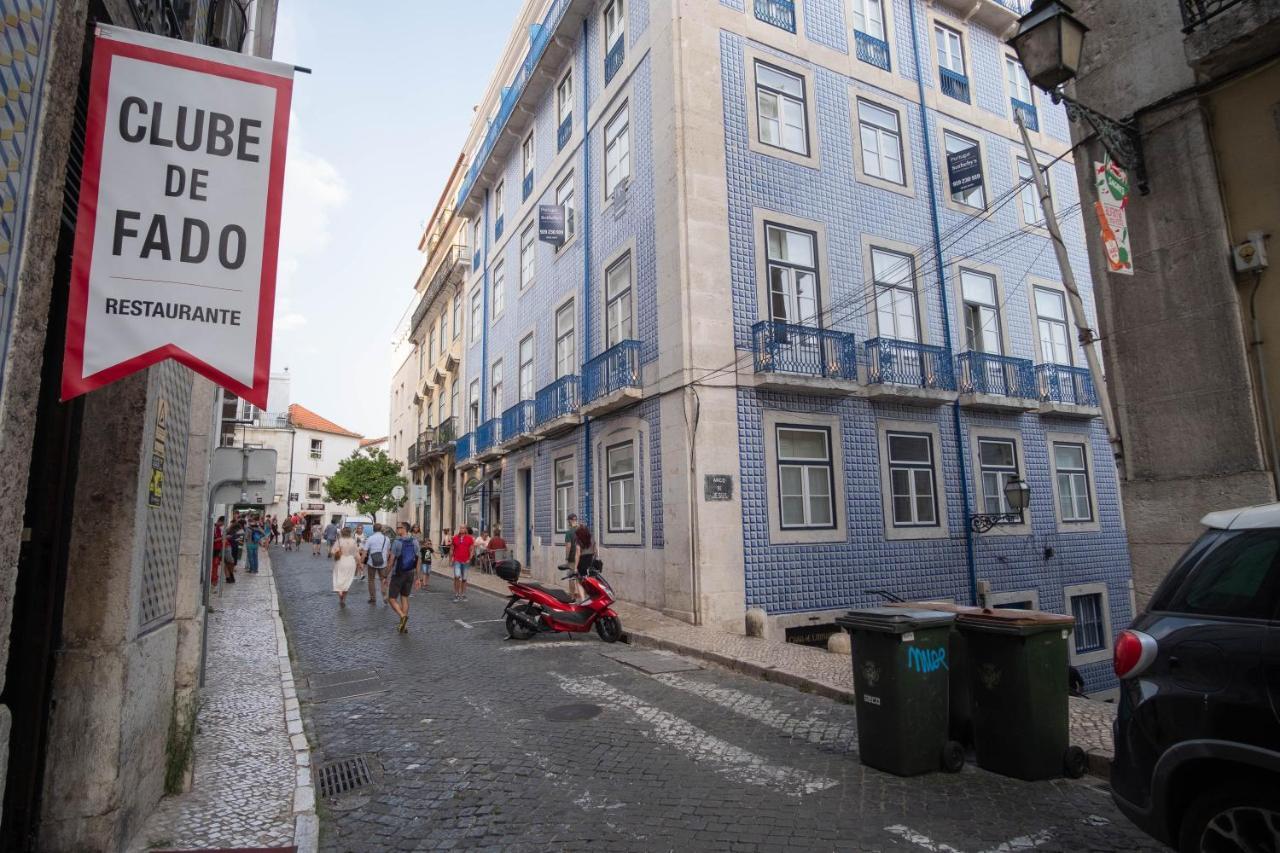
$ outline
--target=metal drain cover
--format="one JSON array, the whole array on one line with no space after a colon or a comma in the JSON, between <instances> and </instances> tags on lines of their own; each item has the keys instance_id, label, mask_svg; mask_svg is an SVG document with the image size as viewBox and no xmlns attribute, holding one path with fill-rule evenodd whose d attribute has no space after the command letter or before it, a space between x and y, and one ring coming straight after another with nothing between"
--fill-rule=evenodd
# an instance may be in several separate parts
<instances>
[{"instance_id":1,"label":"metal drain cover","mask_svg":"<svg viewBox=\"0 0 1280 853\"><path fill-rule=\"evenodd\" d=\"M374 780L373 770L364 756L355 756L330 761L320 766L316 773L316 786L321 797L330 798L341 796L373 784Z\"/></svg>"},{"instance_id":2,"label":"metal drain cover","mask_svg":"<svg viewBox=\"0 0 1280 853\"><path fill-rule=\"evenodd\" d=\"M599 715L602 710L601 706L589 703L573 703L550 708L544 714L545 719L554 722L574 722L592 719Z\"/></svg>"}]
</instances>

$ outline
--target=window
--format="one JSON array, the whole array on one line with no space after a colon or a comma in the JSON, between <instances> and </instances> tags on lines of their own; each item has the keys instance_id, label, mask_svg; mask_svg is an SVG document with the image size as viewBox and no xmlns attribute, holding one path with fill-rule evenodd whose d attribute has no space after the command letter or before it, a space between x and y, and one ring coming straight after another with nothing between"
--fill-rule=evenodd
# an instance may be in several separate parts
<instances>
[{"instance_id":1,"label":"window","mask_svg":"<svg viewBox=\"0 0 1280 853\"><path fill-rule=\"evenodd\" d=\"M472 249L475 254L474 266L478 266L479 262L480 252L483 245L482 221L478 217L472 226L473 236Z\"/></svg>"},{"instance_id":2,"label":"window","mask_svg":"<svg viewBox=\"0 0 1280 853\"><path fill-rule=\"evenodd\" d=\"M1062 442L1053 442L1052 447L1060 517L1063 522L1089 522L1093 520L1092 508L1090 496L1086 449L1084 445Z\"/></svg>"},{"instance_id":3,"label":"window","mask_svg":"<svg viewBox=\"0 0 1280 853\"><path fill-rule=\"evenodd\" d=\"M445 413L446 405L446 397L442 388L437 398L437 426L443 425L444 421L446 417ZM454 385L456 394L456 387L457 383L455 381Z\"/></svg>"},{"instance_id":4,"label":"window","mask_svg":"<svg viewBox=\"0 0 1280 853\"><path fill-rule=\"evenodd\" d=\"M1026 104L1033 105L1033 97L1032 90L1024 70L1015 57L1005 56L1006 79L1008 83L1010 96Z\"/></svg>"},{"instance_id":5,"label":"window","mask_svg":"<svg viewBox=\"0 0 1280 853\"><path fill-rule=\"evenodd\" d=\"M1280 537L1274 529L1232 531L1210 530L1202 536L1174 570L1149 607L1153 610L1234 618L1273 619L1280 596Z\"/></svg>"},{"instance_id":6,"label":"window","mask_svg":"<svg viewBox=\"0 0 1280 853\"><path fill-rule=\"evenodd\" d=\"M786 529L834 528L833 477L829 430L821 428L804 428L792 426L780 426L776 428L777 457L781 528Z\"/></svg>"},{"instance_id":7,"label":"window","mask_svg":"<svg viewBox=\"0 0 1280 853\"><path fill-rule=\"evenodd\" d=\"M573 83L571 70L563 78L557 87L557 113L558 125L562 126L567 122L571 121L572 113Z\"/></svg>"},{"instance_id":8,"label":"window","mask_svg":"<svg viewBox=\"0 0 1280 853\"><path fill-rule=\"evenodd\" d=\"M628 441L607 447L606 454L608 501L608 531L612 533L634 532L636 528L636 496L635 463L632 441Z\"/></svg>"},{"instance_id":9,"label":"window","mask_svg":"<svg viewBox=\"0 0 1280 853\"><path fill-rule=\"evenodd\" d=\"M534 338L531 333L519 342L518 363L518 383L520 400L533 400L535 396L534 379Z\"/></svg>"},{"instance_id":10,"label":"window","mask_svg":"<svg viewBox=\"0 0 1280 853\"><path fill-rule=\"evenodd\" d=\"M522 173L527 183L532 176L534 168L534 136L531 131L522 144Z\"/></svg>"},{"instance_id":11,"label":"window","mask_svg":"<svg viewBox=\"0 0 1280 853\"><path fill-rule=\"evenodd\" d=\"M863 173L869 176L905 185L905 177L899 120L897 113L866 101L858 99L858 111Z\"/></svg>"},{"instance_id":12,"label":"window","mask_svg":"<svg viewBox=\"0 0 1280 853\"><path fill-rule=\"evenodd\" d=\"M504 211L505 187L505 182L499 182L494 192L495 240L501 236Z\"/></svg>"},{"instance_id":13,"label":"window","mask_svg":"<svg viewBox=\"0 0 1280 853\"><path fill-rule=\"evenodd\" d=\"M503 363L500 358L492 364L490 374L491 388L490 392L491 396L489 410L491 417L498 417L502 411L503 405Z\"/></svg>"},{"instance_id":14,"label":"window","mask_svg":"<svg viewBox=\"0 0 1280 853\"><path fill-rule=\"evenodd\" d=\"M769 288L770 319L794 324L820 326L818 282L816 263L816 235L812 232L783 227L765 222L767 271Z\"/></svg>"},{"instance_id":15,"label":"window","mask_svg":"<svg viewBox=\"0 0 1280 853\"><path fill-rule=\"evenodd\" d=\"M979 170L981 170L981 152L977 141L959 135L948 131L944 131L944 141L946 153L953 154L978 149L974 154L979 162ZM979 181L967 189L951 193L952 202L970 207L979 208L985 208L985 197L983 183Z\"/></svg>"},{"instance_id":16,"label":"window","mask_svg":"<svg viewBox=\"0 0 1280 853\"><path fill-rule=\"evenodd\" d=\"M480 340L482 332L482 292L478 287L472 292L471 299L471 339L473 343Z\"/></svg>"},{"instance_id":17,"label":"window","mask_svg":"<svg viewBox=\"0 0 1280 853\"><path fill-rule=\"evenodd\" d=\"M1041 356L1046 363L1068 365L1072 363L1071 349L1068 342L1068 331L1064 296L1061 292L1039 287L1035 287L1034 292L1037 326L1040 342Z\"/></svg>"},{"instance_id":18,"label":"window","mask_svg":"<svg viewBox=\"0 0 1280 853\"><path fill-rule=\"evenodd\" d=\"M963 45L959 33L941 25L935 25L935 43L939 68L946 69L958 75L965 76L965 67Z\"/></svg>"},{"instance_id":19,"label":"window","mask_svg":"<svg viewBox=\"0 0 1280 853\"><path fill-rule=\"evenodd\" d=\"M565 209L565 243L572 239L576 231L573 177L571 173L558 186L556 190L556 204Z\"/></svg>"},{"instance_id":20,"label":"window","mask_svg":"<svg viewBox=\"0 0 1280 853\"><path fill-rule=\"evenodd\" d=\"M614 0L606 8L604 14L604 27L606 52L614 47L617 42L623 38L625 31L624 4L623 0Z\"/></svg>"},{"instance_id":21,"label":"window","mask_svg":"<svg viewBox=\"0 0 1280 853\"><path fill-rule=\"evenodd\" d=\"M923 433L887 433L893 526L938 526L938 519L931 436Z\"/></svg>"},{"instance_id":22,"label":"window","mask_svg":"<svg viewBox=\"0 0 1280 853\"><path fill-rule=\"evenodd\" d=\"M887 40L886 35L883 5L883 0L853 0L853 18L855 30L866 34L883 41Z\"/></svg>"},{"instance_id":23,"label":"window","mask_svg":"<svg viewBox=\"0 0 1280 853\"><path fill-rule=\"evenodd\" d=\"M534 274L535 262L536 232L534 223L530 222L521 233L520 242L520 290L524 290L532 283Z\"/></svg>"},{"instance_id":24,"label":"window","mask_svg":"<svg viewBox=\"0 0 1280 853\"><path fill-rule=\"evenodd\" d=\"M1089 593L1070 597L1070 603L1072 614L1076 621L1074 629L1074 650L1077 655L1105 649L1108 639L1104 634L1103 602L1101 593Z\"/></svg>"},{"instance_id":25,"label":"window","mask_svg":"<svg viewBox=\"0 0 1280 853\"><path fill-rule=\"evenodd\" d=\"M986 438L978 438L979 471L981 493L979 498L983 513L1004 514L1013 512L1005 496L1004 490L1007 483L1018 476L1015 444L1013 440Z\"/></svg>"},{"instance_id":26,"label":"window","mask_svg":"<svg viewBox=\"0 0 1280 853\"><path fill-rule=\"evenodd\" d=\"M909 255L873 247L870 252L876 301L878 336L908 341L918 341L920 336L917 316L913 258Z\"/></svg>"},{"instance_id":27,"label":"window","mask_svg":"<svg viewBox=\"0 0 1280 853\"><path fill-rule=\"evenodd\" d=\"M308 477L307 482L307 491L308 497L315 498L319 498L322 493L322 480L318 477Z\"/></svg>"},{"instance_id":28,"label":"window","mask_svg":"<svg viewBox=\"0 0 1280 853\"><path fill-rule=\"evenodd\" d=\"M557 379L576 372L576 364L574 334L574 328L575 318L573 301L570 301L557 310L555 317L555 345L556 375Z\"/></svg>"},{"instance_id":29,"label":"window","mask_svg":"<svg viewBox=\"0 0 1280 853\"><path fill-rule=\"evenodd\" d=\"M996 297L996 283L993 276L966 269L960 269L963 301L965 341L968 349L975 352L1002 354L1002 346L999 313L999 304Z\"/></svg>"},{"instance_id":30,"label":"window","mask_svg":"<svg viewBox=\"0 0 1280 853\"><path fill-rule=\"evenodd\" d=\"M631 258L629 253L609 267L606 273L606 349L632 337L631 272Z\"/></svg>"},{"instance_id":31,"label":"window","mask_svg":"<svg viewBox=\"0 0 1280 853\"><path fill-rule=\"evenodd\" d=\"M434 323L428 332L428 340L427 351L433 353L435 352L435 327Z\"/></svg>"},{"instance_id":32,"label":"window","mask_svg":"<svg viewBox=\"0 0 1280 853\"><path fill-rule=\"evenodd\" d=\"M447 347L449 316L446 310L442 310L439 320L440 325L439 348L439 353L443 355Z\"/></svg>"},{"instance_id":33,"label":"window","mask_svg":"<svg viewBox=\"0 0 1280 853\"><path fill-rule=\"evenodd\" d=\"M491 276L491 309L490 314L492 320L502 313L504 306L505 280L505 265L501 261L494 266Z\"/></svg>"},{"instance_id":34,"label":"window","mask_svg":"<svg viewBox=\"0 0 1280 853\"><path fill-rule=\"evenodd\" d=\"M313 439L310 440L310 457L313 459L320 459L323 451L323 441L320 439Z\"/></svg>"},{"instance_id":35,"label":"window","mask_svg":"<svg viewBox=\"0 0 1280 853\"><path fill-rule=\"evenodd\" d=\"M605 127L605 198L612 197L615 190L627 181L630 175L628 104L618 110Z\"/></svg>"},{"instance_id":36,"label":"window","mask_svg":"<svg viewBox=\"0 0 1280 853\"><path fill-rule=\"evenodd\" d=\"M458 417L460 410L459 406L460 390L460 382L455 379L451 386L450 407L449 411L450 417Z\"/></svg>"},{"instance_id":37,"label":"window","mask_svg":"<svg viewBox=\"0 0 1280 853\"><path fill-rule=\"evenodd\" d=\"M462 309L462 300L460 295L454 297L452 308L453 322L453 330L455 338L462 333L461 313Z\"/></svg>"},{"instance_id":38,"label":"window","mask_svg":"<svg viewBox=\"0 0 1280 853\"><path fill-rule=\"evenodd\" d=\"M1018 178L1021 185L1020 190L1020 210L1023 224L1030 226L1044 227L1045 222L1031 165L1024 157L1017 157ZM1045 173L1045 180L1049 176Z\"/></svg>"},{"instance_id":39,"label":"window","mask_svg":"<svg viewBox=\"0 0 1280 853\"><path fill-rule=\"evenodd\" d=\"M758 132L759 142L806 156L809 152L804 79L759 61L755 61Z\"/></svg>"},{"instance_id":40,"label":"window","mask_svg":"<svg viewBox=\"0 0 1280 853\"><path fill-rule=\"evenodd\" d=\"M480 413L480 389L479 378L472 380L469 387L469 411L468 430L474 430L479 423Z\"/></svg>"},{"instance_id":41,"label":"window","mask_svg":"<svg viewBox=\"0 0 1280 853\"><path fill-rule=\"evenodd\" d=\"M557 533L563 533L568 531L569 525L567 516L572 512L575 501L574 493L575 485L575 473L574 457L569 456L556 459L554 463L554 501L555 529Z\"/></svg>"}]
</instances>

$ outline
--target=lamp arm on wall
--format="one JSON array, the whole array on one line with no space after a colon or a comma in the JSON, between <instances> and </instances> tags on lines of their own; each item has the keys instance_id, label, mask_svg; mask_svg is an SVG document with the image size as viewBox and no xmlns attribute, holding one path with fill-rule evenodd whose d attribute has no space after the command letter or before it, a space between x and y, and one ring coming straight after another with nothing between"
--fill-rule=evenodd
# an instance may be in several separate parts
<instances>
[{"instance_id":1,"label":"lamp arm on wall","mask_svg":"<svg viewBox=\"0 0 1280 853\"><path fill-rule=\"evenodd\" d=\"M1085 121L1092 127L1108 153L1115 162L1131 174L1140 193L1144 195L1149 192L1140 133L1136 120L1132 118L1123 120L1113 119L1071 98L1059 88L1049 92L1052 100L1063 105L1068 118L1076 122Z\"/></svg>"}]
</instances>

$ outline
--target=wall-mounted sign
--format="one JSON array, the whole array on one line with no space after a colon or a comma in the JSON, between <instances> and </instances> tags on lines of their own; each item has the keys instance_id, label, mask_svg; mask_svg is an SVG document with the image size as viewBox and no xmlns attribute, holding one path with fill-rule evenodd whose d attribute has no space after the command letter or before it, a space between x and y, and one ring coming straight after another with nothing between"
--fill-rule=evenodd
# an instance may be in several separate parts
<instances>
[{"instance_id":1,"label":"wall-mounted sign","mask_svg":"<svg viewBox=\"0 0 1280 853\"><path fill-rule=\"evenodd\" d=\"M706 501L728 501L733 499L733 475L721 474L707 474L704 479L704 497Z\"/></svg>"},{"instance_id":2,"label":"wall-mounted sign","mask_svg":"<svg viewBox=\"0 0 1280 853\"><path fill-rule=\"evenodd\" d=\"M982 185L983 181L981 163L980 149L976 145L959 151L947 153L947 167L950 192L952 196L962 194Z\"/></svg>"},{"instance_id":3,"label":"wall-mounted sign","mask_svg":"<svg viewBox=\"0 0 1280 853\"><path fill-rule=\"evenodd\" d=\"M305 510L323 511L325 508L325 504L320 502L312 502L304 504L303 508Z\"/></svg>"},{"instance_id":4,"label":"wall-mounted sign","mask_svg":"<svg viewBox=\"0 0 1280 853\"><path fill-rule=\"evenodd\" d=\"M559 205L538 205L538 240L560 246L566 241L566 208Z\"/></svg>"},{"instance_id":5,"label":"wall-mounted sign","mask_svg":"<svg viewBox=\"0 0 1280 853\"><path fill-rule=\"evenodd\" d=\"M148 505L153 508L161 506L163 486L163 470L167 449L167 415L168 403L166 399L160 398L157 404L152 453L151 472L148 489Z\"/></svg>"},{"instance_id":6,"label":"wall-mounted sign","mask_svg":"<svg viewBox=\"0 0 1280 853\"><path fill-rule=\"evenodd\" d=\"M288 498L290 502L299 500L299 493L289 493Z\"/></svg>"},{"instance_id":7,"label":"wall-mounted sign","mask_svg":"<svg viewBox=\"0 0 1280 853\"><path fill-rule=\"evenodd\" d=\"M1129 230L1127 224L1127 208L1129 189L1129 181L1126 173L1106 155L1103 163L1093 162L1098 199L1095 203L1095 211L1098 219L1109 272L1128 275L1133 275L1132 253Z\"/></svg>"},{"instance_id":8,"label":"wall-mounted sign","mask_svg":"<svg viewBox=\"0 0 1280 853\"><path fill-rule=\"evenodd\" d=\"M285 158L293 66L100 24L96 31L72 269L62 387L63 400L91 391L166 359L175 359L262 409L266 404Z\"/></svg>"}]
</instances>

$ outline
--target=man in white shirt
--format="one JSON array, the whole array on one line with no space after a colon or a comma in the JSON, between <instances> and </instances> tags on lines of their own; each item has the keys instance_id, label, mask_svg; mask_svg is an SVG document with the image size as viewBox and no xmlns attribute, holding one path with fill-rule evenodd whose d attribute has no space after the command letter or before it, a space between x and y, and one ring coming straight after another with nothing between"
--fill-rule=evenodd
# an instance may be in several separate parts
<instances>
[{"instance_id":1,"label":"man in white shirt","mask_svg":"<svg viewBox=\"0 0 1280 853\"><path fill-rule=\"evenodd\" d=\"M390 541L382 530L382 524L377 523L373 525L374 532L364 543L360 551L362 561L366 567L366 572L370 604L377 604L377 590L383 577L388 574L390 549Z\"/></svg>"}]
</instances>

